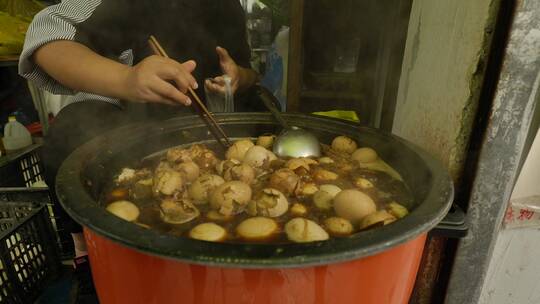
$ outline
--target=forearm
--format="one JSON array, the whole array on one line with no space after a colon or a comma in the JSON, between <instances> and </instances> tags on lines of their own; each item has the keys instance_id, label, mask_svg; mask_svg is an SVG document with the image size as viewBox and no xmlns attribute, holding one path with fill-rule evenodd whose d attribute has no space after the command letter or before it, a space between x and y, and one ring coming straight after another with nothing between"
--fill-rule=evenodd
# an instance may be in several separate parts
<instances>
[{"instance_id":1,"label":"forearm","mask_svg":"<svg viewBox=\"0 0 540 304\"><path fill-rule=\"evenodd\" d=\"M82 44L73 41L59 40L47 44L38 49L33 56L34 62L49 75L63 85L77 91L82 91L115 98L125 99L125 80L131 67L122 64L99 55L94 52Z\"/></svg>"},{"instance_id":2,"label":"forearm","mask_svg":"<svg viewBox=\"0 0 540 304\"><path fill-rule=\"evenodd\" d=\"M257 81L259 77L259 75L253 70L249 68L244 68L239 66L239 77L238 88L238 92L240 92L244 91L254 85Z\"/></svg>"}]
</instances>

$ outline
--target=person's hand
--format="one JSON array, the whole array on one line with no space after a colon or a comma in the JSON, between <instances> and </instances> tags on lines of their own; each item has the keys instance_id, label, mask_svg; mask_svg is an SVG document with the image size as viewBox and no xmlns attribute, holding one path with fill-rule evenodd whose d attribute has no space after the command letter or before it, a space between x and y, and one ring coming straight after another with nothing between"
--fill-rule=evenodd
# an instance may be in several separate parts
<instances>
[{"instance_id":1,"label":"person's hand","mask_svg":"<svg viewBox=\"0 0 540 304\"><path fill-rule=\"evenodd\" d=\"M196 67L196 62L191 60L181 63L174 60L154 55L146 58L136 65L128 70L124 81L125 99L136 102L162 103L172 105L182 104L187 105L191 105L191 100L186 94L189 87L195 90L198 86L196 80L191 74Z\"/></svg>"},{"instance_id":2,"label":"person's hand","mask_svg":"<svg viewBox=\"0 0 540 304\"><path fill-rule=\"evenodd\" d=\"M223 74L229 76L231 79L231 89L233 94L237 91L240 85L241 79L241 69L231 57L226 49L217 46L216 51L219 57L220 64ZM224 95L226 93L225 80L223 76L219 76L209 80L205 80L205 86L211 91L219 93Z\"/></svg>"}]
</instances>

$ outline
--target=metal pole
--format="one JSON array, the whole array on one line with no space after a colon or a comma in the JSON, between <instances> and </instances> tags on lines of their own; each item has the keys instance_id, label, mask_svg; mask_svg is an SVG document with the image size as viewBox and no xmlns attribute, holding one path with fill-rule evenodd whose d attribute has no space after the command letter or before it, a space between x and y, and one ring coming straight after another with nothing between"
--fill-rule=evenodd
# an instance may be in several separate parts
<instances>
[{"instance_id":1,"label":"metal pole","mask_svg":"<svg viewBox=\"0 0 540 304\"><path fill-rule=\"evenodd\" d=\"M468 236L460 241L457 252L445 300L445 304L455 304L478 303L485 277L502 221L504 213L517 177L519 166L535 107L540 99L540 10L540 0L522 0L517 2L514 18L510 28L508 44L504 56L501 71L495 93L485 137L481 148L471 192L468 213L470 230Z\"/></svg>"}]
</instances>

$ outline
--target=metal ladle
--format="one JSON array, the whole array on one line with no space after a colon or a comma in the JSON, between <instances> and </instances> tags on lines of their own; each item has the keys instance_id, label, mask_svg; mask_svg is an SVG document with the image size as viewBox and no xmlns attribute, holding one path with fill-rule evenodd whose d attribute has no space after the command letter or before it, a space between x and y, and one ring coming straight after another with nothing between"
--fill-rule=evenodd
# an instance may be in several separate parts
<instances>
[{"instance_id":1,"label":"metal ladle","mask_svg":"<svg viewBox=\"0 0 540 304\"><path fill-rule=\"evenodd\" d=\"M280 157L290 157L294 158L301 157L320 157L321 153L321 149L320 144L316 136L310 132L301 128L294 126L290 126L283 117L273 101L275 98L269 91L261 87L262 92L261 97L266 108L271 112L274 117L283 128L281 132L274 141L273 152Z\"/></svg>"}]
</instances>

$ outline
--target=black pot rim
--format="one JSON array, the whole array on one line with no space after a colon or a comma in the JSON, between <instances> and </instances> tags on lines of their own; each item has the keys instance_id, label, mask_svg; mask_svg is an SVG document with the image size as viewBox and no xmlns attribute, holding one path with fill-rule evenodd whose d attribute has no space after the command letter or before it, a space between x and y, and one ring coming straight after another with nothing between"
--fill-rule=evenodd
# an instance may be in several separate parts
<instances>
[{"instance_id":1,"label":"black pot rim","mask_svg":"<svg viewBox=\"0 0 540 304\"><path fill-rule=\"evenodd\" d=\"M389 225L359 233L347 238L337 238L326 241L303 244L238 244L205 242L163 234L124 221L110 214L103 208L98 206L87 190L81 178L86 163L98 154L112 153L99 148L101 143L127 140L143 128L150 129L157 133L172 129L180 131L205 125L197 116L191 116L171 119L163 122L131 125L116 129L98 137L78 148L63 163L58 173L56 183L57 195L66 212L80 224L100 235L120 244L148 254L190 263L226 267L257 268L278 268L301 267L343 262L379 253L416 238L427 232L440 222L449 210L453 197L453 186L451 178L441 164L417 146L392 134L346 121L319 116L300 114L285 114L284 117L291 123L307 129L317 127L334 132L355 137L364 134L382 139L400 149L406 149L420 157L432 176L432 185L424 199L408 216ZM216 115L217 120L223 125L240 123L253 124L276 124L268 113L229 113Z\"/></svg>"}]
</instances>

